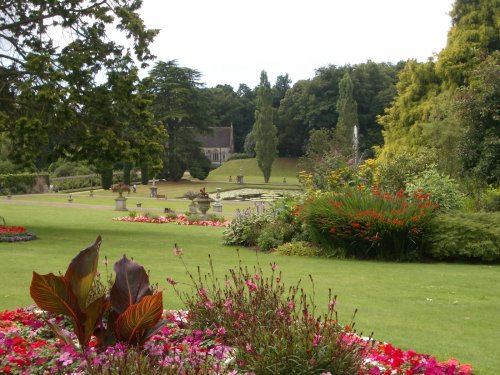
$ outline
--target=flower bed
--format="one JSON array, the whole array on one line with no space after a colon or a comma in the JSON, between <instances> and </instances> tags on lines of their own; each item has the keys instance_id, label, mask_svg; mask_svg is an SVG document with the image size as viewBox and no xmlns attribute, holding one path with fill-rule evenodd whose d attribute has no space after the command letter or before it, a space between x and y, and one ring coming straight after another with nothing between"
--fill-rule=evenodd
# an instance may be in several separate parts
<instances>
[{"instance_id":1,"label":"flower bed","mask_svg":"<svg viewBox=\"0 0 500 375\"><path fill-rule=\"evenodd\" d=\"M57 339L49 328L48 323L59 325L70 331L69 321L61 317L48 314L33 306L0 313L0 372L7 374L63 373L86 374L89 366L93 369L93 373L102 373L115 370L119 367L144 373L154 368L156 374L194 374L198 373L217 374L239 374L237 365L233 360L234 349L223 345L226 332L224 327L212 330L190 330L186 328L189 317L186 311L164 311L163 316L167 322L165 326L145 344L142 353L132 347L128 348L119 343L99 351L92 341L87 351L83 353L74 345L65 345ZM466 375L474 373L470 365L461 365L454 359L444 362L439 362L431 356L398 349L387 343L375 343L365 338L360 338L347 329L342 337L353 344L365 346L363 366L357 374L364 375L398 374L409 375ZM76 346L76 337L71 333Z\"/></svg>"},{"instance_id":2,"label":"flower bed","mask_svg":"<svg viewBox=\"0 0 500 375\"><path fill-rule=\"evenodd\" d=\"M36 235L32 232L28 232L26 228L18 226L9 226L11 227L4 226L0 226L0 242L10 242L27 241L35 239Z\"/></svg>"},{"instance_id":3,"label":"flower bed","mask_svg":"<svg viewBox=\"0 0 500 375\"><path fill-rule=\"evenodd\" d=\"M187 215L178 215L175 217L161 216L156 218L147 216L142 216L138 216L130 217L131 216L121 217L116 217L112 219L115 221L148 223L162 224L175 222L178 225L195 225L217 227L227 227L232 221L226 220L222 221L202 220L198 220L194 221L190 220Z\"/></svg>"}]
</instances>

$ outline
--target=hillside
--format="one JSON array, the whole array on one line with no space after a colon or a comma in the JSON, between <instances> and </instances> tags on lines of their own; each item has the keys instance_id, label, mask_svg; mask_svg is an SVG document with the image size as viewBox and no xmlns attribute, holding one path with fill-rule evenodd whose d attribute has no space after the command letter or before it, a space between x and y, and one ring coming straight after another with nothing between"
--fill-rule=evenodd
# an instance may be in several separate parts
<instances>
[{"instance_id":1,"label":"hillside","mask_svg":"<svg viewBox=\"0 0 500 375\"><path fill-rule=\"evenodd\" d=\"M256 159L243 159L239 160L231 160L210 172L207 181L228 181L230 175L234 183L236 180L236 176L243 173L245 183L253 182L254 183L263 183L264 179L262 173L258 167ZM268 182L271 184L281 184L286 177L286 184L297 184L298 182L297 176L298 172L297 163L297 158L277 158L273 164L270 181Z\"/></svg>"}]
</instances>

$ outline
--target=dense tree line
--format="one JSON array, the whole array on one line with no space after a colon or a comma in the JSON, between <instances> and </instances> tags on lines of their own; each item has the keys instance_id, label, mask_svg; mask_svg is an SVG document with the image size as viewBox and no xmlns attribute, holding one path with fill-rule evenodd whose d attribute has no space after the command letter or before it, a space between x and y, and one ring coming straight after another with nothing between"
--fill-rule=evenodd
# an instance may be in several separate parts
<instances>
[{"instance_id":1,"label":"dense tree line","mask_svg":"<svg viewBox=\"0 0 500 375\"><path fill-rule=\"evenodd\" d=\"M236 90L227 84L207 89L202 83L200 73L192 68L178 66L176 62L156 62L145 79L139 79L138 71L154 58L147 47L158 31L147 29L137 12L141 5L141 0L46 2L16 0L0 4L0 42L4 48L0 55L0 105L1 157L26 170L42 170L59 158L85 161L104 175L120 164L128 171L134 165L168 179L178 180L187 168L203 178L209 166L192 137L195 132L206 132L212 126L234 126L236 151L254 153L259 141L251 130L257 120L259 87L251 88L242 83ZM452 24L446 47L436 57L422 64L412 60L395 64L370 62L354 65L319 67L311 79L292 82L288 74L279 75L269 91L271 109L266 117L277 128L277 148L280 156L300 156L306 153L308 140L313 130L325 129L346 156L352 141L352 126L359 127L359 148L367 157L375 152L381 164L397 155L426 156L444 173L457 176L464 173L492 184L498 184L499 146L499 88L500 7L495 0L456 0L451 14ZM133 48L127 49L108 38L105 28L113 23L133 42ZM53 33L64 33L69 41L56 43Z\"/></svg>"}]
</instances>

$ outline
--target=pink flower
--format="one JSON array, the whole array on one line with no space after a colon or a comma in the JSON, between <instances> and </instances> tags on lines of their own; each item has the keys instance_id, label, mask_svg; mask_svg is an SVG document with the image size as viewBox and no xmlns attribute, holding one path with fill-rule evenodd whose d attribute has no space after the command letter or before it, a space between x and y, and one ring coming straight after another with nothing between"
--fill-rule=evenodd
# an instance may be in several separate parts
<instances>
[{"instance_id":1,"label":"pink flower","mask_svg":"<svg viewBox=\"0 0 500 375\"><path fill-rule=\"evenodd\" d=\"M312 345L314 346L318 346L318 344L319 344L322 337L321 335L317 334L316 334L313 339L312 341Z\"/></svg>"},{"instance_id":2,"label":"pink flower","mask_svg":"<svg viewBox=\"0 0 500 375\"><path fill-rule=\"evenodd\" d=\"M328 306L329 310L334 311L335 309L336 301L337 300L333 299L329 302Z\"/></svg>"},{"instance_id":3,"label":"pink flower","mask_svg":"<svg viewBox=\"0 0 500 375\"><path fill-rule=\"evenodd\" d=\"M183 251L182 248L179 248L176 242L174 245L173 252L173 254L176 256L181 256L183 255Z\"/></svg>"},{"instance_id":4,"label":"pink flower","mask_svg":"<svg viewBox=\"0 0 500 375\"><path fill-rule=\"evenodd\" d=\"M250 292L255 291L257 289L257 285L252 281L249 279L247 279L245 283L249 288Z\"/></svg>"}]
</instances>

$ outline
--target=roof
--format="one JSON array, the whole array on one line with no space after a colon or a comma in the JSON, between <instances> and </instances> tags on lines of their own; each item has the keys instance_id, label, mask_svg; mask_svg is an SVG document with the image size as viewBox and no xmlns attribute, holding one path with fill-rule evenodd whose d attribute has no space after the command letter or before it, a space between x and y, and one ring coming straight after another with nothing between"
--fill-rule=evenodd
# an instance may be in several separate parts
<instances>
[{"instance_id":1,"label":"roof","mask_svg":"<svg viewBox=\"0 0 500 375\"><path fill-rule=\"evenodd\" d=\"M232 148L232 127L216 127L211 129L211 133L207 134L200 134L196 135L196 140L201 143L201 147L210 148L218 148L227 147Z\"/></svg>"}]
</instances>

